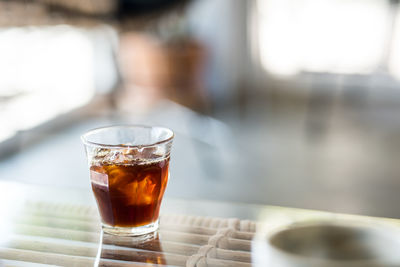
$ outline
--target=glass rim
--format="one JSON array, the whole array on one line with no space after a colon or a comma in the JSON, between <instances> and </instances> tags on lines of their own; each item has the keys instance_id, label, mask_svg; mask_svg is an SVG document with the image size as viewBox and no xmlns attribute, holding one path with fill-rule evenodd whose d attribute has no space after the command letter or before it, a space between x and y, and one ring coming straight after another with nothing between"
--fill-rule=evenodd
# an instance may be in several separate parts
<instances>
[{"instance_id":1,"label":"glass rim","mask_svg":"<svg viewBox=\"0 0 400 267\"><path fill-rule=\"evenodd\" d=\"M128 125L113 125L100 127L89 130L82 135L81 134L81 139L84 145L88 145L93 146L105 148L119 148L123 149L130 148L147 148L152 147L166 143L171 142L175 136L174 132L170 129L165 127L159 126L151 126L147 125L135 124L130 125L126 124ZM108 129L112 129L110 128L135 128L160 129L164 130L169 133L169 137L160 141L148 144L140 145L125 145L119 144L117 145L94 142L88 140L88 136L97 132Z\"/></svg>"}]
</instances>

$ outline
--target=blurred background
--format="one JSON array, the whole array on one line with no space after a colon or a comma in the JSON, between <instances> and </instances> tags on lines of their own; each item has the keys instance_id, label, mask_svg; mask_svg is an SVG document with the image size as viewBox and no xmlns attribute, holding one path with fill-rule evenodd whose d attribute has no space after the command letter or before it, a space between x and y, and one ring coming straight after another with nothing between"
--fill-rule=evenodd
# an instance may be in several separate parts
<instances>
[{"instance_id":1,"label":"blurred background","mask_svg":"<svg viewBox=\"0 0 400 267\"><path fill-rule=\"evenodd\" d=\"M90 187L88 170L80 135L89 129L106 125L126 123L156 124L172 128L176 134L172 157L171 177L166 193L168 197L215 200L286 206L399 218L400 213L400 16L399 0L216 0L99 0L95 1L61 0L0 0L0 179L61 187Z\"/></svg>"}]
</instances>

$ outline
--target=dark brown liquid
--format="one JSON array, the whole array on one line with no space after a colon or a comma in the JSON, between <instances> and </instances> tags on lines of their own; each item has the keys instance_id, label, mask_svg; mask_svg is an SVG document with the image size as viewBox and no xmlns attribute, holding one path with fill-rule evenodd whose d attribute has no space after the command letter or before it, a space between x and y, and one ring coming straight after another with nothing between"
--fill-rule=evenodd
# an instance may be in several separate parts
<instances>
[{"instance_id":1,"label":"dark brown liquid","mask_svg":"<svg viewBox=\"0 0 400 267\"><path fill-rule=\"evenodd\" d=\"M169 158L160 161L141 164L126 164L116 165L108 164L91 166L90 171L93 192L96 199L103 222L107 225L121 227L134 227L146 225L156 221L158 218L161 201L165 190L168 179Z\"/></svg>"}]
</instances>

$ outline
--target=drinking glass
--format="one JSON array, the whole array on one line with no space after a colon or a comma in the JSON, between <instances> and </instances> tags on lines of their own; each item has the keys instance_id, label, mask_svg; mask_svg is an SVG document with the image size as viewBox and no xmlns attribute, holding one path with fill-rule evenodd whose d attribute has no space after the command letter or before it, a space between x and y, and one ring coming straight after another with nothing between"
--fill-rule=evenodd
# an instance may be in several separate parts
<instances>
[{"instance_id":1,"label":"drinking glass","mask_svg":"<svg viewBox=\"0 0 400 267\"><path fill-rule=\"evenodd\" d=\"M158 220L160 207L169 177L169 165L171 148L174 134L171 130L163 127L154 127L138 125L129 126L111 126L90 130L81 137L84 144L89 166L92 189L95 197L102 222L104 232L116 235L131 236L137 236L153 232L158 229Z\"/></svg>"}]
</instances>

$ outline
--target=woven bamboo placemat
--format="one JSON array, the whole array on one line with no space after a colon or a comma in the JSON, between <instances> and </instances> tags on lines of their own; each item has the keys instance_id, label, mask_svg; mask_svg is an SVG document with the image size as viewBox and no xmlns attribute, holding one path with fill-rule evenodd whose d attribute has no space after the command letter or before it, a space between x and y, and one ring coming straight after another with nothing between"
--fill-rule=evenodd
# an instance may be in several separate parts
<instances>
[{"instance_id":1,"label":"woven bamboo placemat","mask_svg":"<svg viewBox=\"0 0 400 267\"><path fill-rule=\"evenodd\" d=\"M200 267L211 266L251 266L251 241L258 226L255 222L246 220L171 214L163 214L160 218L160 228L156 235L150 236L145 240L129 237L117 237L101 233L96 207L59 204L44 202L26 203L23 213L17 217L12 225L12 230L8 232L6 242L0 243L0 266L141 266L196 266Z\"/></svg>"}]
</instances>

